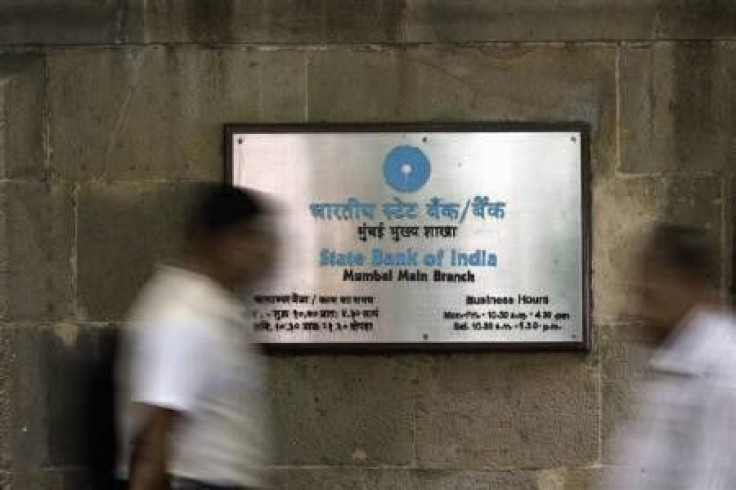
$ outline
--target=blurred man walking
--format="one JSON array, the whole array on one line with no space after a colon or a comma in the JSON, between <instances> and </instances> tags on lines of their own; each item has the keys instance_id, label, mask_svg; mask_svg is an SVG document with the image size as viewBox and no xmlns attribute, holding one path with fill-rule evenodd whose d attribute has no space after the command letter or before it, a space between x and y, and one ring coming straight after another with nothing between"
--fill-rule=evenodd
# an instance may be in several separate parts
<instances>
[{"instance_id":1,"label":"blurred man walking","mask_svg":"<svg viewBox=\"0 0 736 490\"><path fill-rule=\"evenodd\" d=\"M268 437L262 406L262 371L257 351L249 341L240 305L233 293L239 286L261 274L272 261L275 246L264 223L266 208L259 196L244 190L218 185L206 190L191 219L188 231L188 254L181 267L162 267L143 291L134 308L126 331L120 365L119 430L122 443L118 465L118 473L123 486L133 490L174 489L178 490L259 488L264 484L263 472Z\"/></svg>"},{"instance_id":2,"label":"blurred man walking","mask_svg":"<svg viewBox=\"0 0 736 490\"><path fill-rule=\"evenodd\" d=\"M650 372L642 390L642 403L638 418L621 431L617 446L618 461L607 488L614 490L708 490L736 488L736 328L730 312L719 306L717 290L710 285L709 280L713 275L716 255L708 248L704 232L674 225L658 225L643 252L637 280L642 293L641 298L643 314L657 330L657 347L650 364Z\"/></svg>"}]
</instances>

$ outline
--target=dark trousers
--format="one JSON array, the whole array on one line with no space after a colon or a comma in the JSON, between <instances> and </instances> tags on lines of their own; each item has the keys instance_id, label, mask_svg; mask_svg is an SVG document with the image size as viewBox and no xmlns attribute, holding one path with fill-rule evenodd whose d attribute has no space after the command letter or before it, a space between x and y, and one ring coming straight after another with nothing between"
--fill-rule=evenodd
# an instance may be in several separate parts
<instances>
[{"instance_id":1,"label":"dark trousers","mask_svg":"<svg viewBox=\"0 0 736 490\"><path fill-rule=\"evenodd\" d=\"M215 485L192 480L175 478L171 484L171 490L257 490L257 489L250 487ZM116 490L127 490L128 486L126 481L118 480Z\"/></svg>"}]
</instances>

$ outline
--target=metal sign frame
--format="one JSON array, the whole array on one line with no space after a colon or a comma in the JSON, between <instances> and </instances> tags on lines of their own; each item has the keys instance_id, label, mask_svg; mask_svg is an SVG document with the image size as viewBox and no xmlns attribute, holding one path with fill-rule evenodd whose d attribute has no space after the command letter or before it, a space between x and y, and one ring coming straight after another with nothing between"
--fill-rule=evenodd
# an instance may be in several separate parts
<instances>
[{"instance_id":1,"label":"metal sign frame","mask_svg":"<svg viewBox=\"0 0 736 490\"><path fill-rule=\"evenodd\" d=\"M315 342L263 343L264 347L271 352L304 353L359 353L378 354L390 351L516 351L589 351L592 345L591 326L592 297L591 292L591 251L592 247L590 177L590 126L583 122L552 122L548 123L450 123L444 124L408 123L360 123L308 124L304 123L284 124L225 124L224 128L225 182L234 184L234 158L233 135L242 133L263 134L293 133L298 134L339 133L459 133L486 132L497 133L518 132L531 133L578 132L581 138L580 171L581 230L582 300L582 337L579 341L479 342L397 342L371 342L367 343L343 342Z\"/></svg>"}]
</instances>

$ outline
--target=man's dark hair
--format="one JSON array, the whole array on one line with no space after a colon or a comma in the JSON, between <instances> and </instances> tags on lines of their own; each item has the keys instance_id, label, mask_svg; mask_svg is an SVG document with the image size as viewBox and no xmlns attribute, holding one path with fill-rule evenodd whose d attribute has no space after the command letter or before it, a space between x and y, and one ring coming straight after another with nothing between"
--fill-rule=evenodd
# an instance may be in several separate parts
<instances>
[{"instance_id":1,"label":"man's dark hair","mask_svg":"<svg viewBox=\"0 0 736 490\"><path fill-rule=\"evenodd\" d=\"M706 229L669 223L658 223L653 230L649 243L651 249L662 257L667 265L675 268L693 278L715 285L715 280L718 260L716 252L710 242Z\"/></svg>"},{"instance_id":2,"label":"man's dark hair","mask_svg":"<svg viewBox=\"0 0 736 490\"><path fill-rule=\"evenodd\" d=\"M268 208L264 198L254 191L225 184L208 184L203 188L194 205L187 227L187 236L190 241L211 238L227 233L236 227L249 224L268 214Z\"/></svg>"}]
</instances>

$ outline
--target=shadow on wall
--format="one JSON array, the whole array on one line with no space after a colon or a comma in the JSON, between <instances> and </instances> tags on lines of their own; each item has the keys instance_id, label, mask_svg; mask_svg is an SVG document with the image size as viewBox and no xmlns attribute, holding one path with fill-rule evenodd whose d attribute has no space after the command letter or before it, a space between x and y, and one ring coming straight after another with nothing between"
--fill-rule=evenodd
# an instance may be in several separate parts
<instances>
[{"instance_id":1,"label":"shadow on wall","mask_svg":"<svg viewBox=\"0 0 736 490\"><path fill-rule=\"evenodd\" d=\"M117 442L115 423L115 364L120 336L118 327L106 327L104 333L95 333L92 351L71 354L76 357L68 361L72 363L77 363L82 381L78 387L81 405L79 426L82 432L80 439L83 446L83 461L88 469L92 488L113 488Z\"/></svg>"},{"instance_id":2,"label":"shadow on wall","mask_svg":"<svg viewBox=\"0 0 736 490\"><path fill-rule=\"evenodd\" d=\"M13 424L14 467L18 488L34 488L47 469L50 477L56 470L74 469L66 473L80 483L73 487L79 490L112 488L116 443L114 417L114 365L119 335L117 327L58 325L37 328L17 327L9 330L14 354L11 392L12 396L11 409Z\"/></svg>"}]
</instances>

